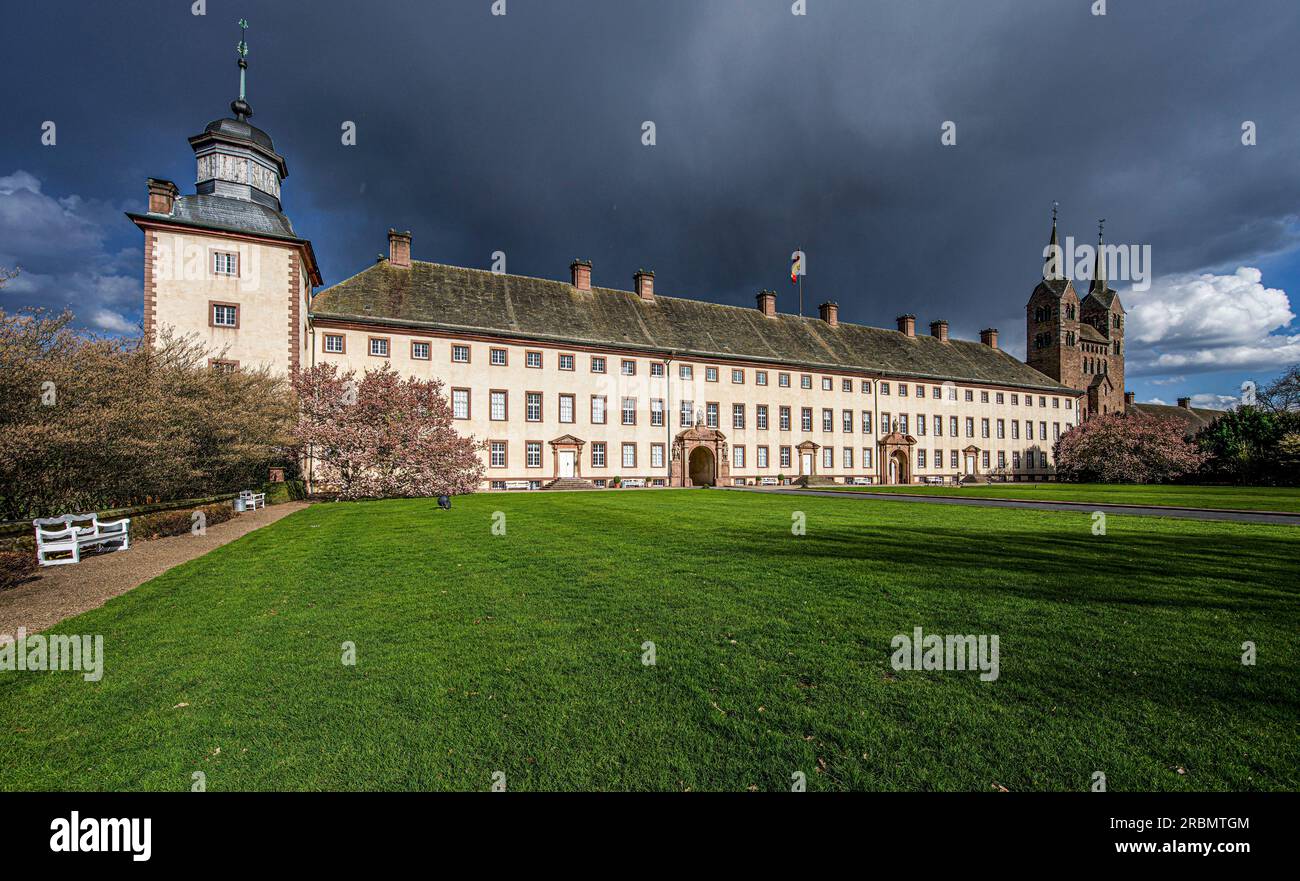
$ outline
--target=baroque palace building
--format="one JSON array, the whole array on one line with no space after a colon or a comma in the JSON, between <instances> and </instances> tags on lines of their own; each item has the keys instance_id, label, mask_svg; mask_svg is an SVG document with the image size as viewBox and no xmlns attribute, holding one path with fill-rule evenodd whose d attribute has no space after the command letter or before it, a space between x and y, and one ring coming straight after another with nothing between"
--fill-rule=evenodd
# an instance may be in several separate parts
<instances>
[{"instance_id":1,"label":"baroque palace building","mask_svg":"<svg viewBox=\"0 0 1300 881\"><path fill-rule=\"evenodd\" d=\"M951 338L942 319L918 335L913 314L900 315L893 330L840 322L836 303L822 303L817 319L778 312L775 292L761 291L753 309L665 295L655 290L653 271L636 271L630 291L594 285L592 263L576 259L560 281L412 260L410 232L388 231L389 255L349 278L313 294L323 282L310 241L299 236L281 209L280 193L289 169L268 135L248 122L253 110L242 97L232 104L233 117L216 120L189 140L197 161L195 194L182 195L172 181L148 180L148 211L127 214L144 233L144 321L147 334L195 335L211 347L214 369L265 366L282 373L327 360L358 371L387 362L404 374L443 380L460 430L484 441L485 488L610 485L684 486L773 483L775 478L893 483L999 475L1015 480L1051 479L1054 440L1093 413L1116 412L1134 404L1124 393L1124 310L1102 271L1081 300L1072 283L1049 270L1026 304L1028 362L999 349L997 329L985 329L979 342Z\"/></svg>"}]
</instances>

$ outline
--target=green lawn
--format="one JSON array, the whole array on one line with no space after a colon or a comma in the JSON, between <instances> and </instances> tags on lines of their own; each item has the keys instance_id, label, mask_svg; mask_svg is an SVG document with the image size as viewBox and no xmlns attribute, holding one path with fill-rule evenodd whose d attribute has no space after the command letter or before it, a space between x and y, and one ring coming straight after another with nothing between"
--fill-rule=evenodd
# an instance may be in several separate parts
<instances>
[{"instance_id":1,"label":"green lawn","mask_svg":"<svg viewBox=\"0 0 1300 881\"><path fill-rule=\"evenodd\" d=\"M1300 488L1158 485L1081 484L1063 483L1013 483L963 487L910 485L904 486L828 486L815 488L849 492L885 492L934 495L1082 502L1103 504L1168 505L1198 508L1213 508L1270 511L1300 512Z\"/></svg>"},{"instance_id":2,"label":"green lawn","mask_svg":"<svg viewBox=\"0 0 1300 881\"><path fill-rule=\"evenodd\" d=\"M57 628L60 633L103 633L107 660L102 682L86 684L77 673L0 673L0 789L189 789L194 771L204 771L209 789L488 789L499 770L511 789L783 790L802 771L809 790L1087 790L1095 770L1105 772L1110 790L1300 789L1300 606L1297 602L1300 530L1289 527L1111 516L1106 536L1094 536L1089 515L713 491L473 495L440 514L430 500L316 505L200 558ZM894 672L889 641L919 626L929 633L996 634L1000 640L1000 679L985 683L973 672ZM1241 664L1242 642L1258 646L1258 665ZM343 642L355 642L358 664L340 663ZM806 515L806 536L791 535L794 512ZM641 663L645 641L656 643L657 665ZM491 533L495 511L505 512L506 536Z\"/></svg>"}]
</instances>

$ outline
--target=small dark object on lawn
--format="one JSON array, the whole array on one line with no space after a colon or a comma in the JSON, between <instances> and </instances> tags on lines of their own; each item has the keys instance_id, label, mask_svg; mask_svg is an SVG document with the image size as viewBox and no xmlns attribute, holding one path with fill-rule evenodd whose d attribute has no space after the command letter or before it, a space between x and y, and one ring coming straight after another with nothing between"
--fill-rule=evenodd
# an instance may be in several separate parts
<instances>
[{"instance_id":1,"label":"small dark object on lawn","mask_svg":"<svg viewBox=\"0 0 1300 881\"><path fill-rule=\"evenodd\" d=\"M445 510L451 510L451 501L450 497L446 495L443 495L438 497L437 503L439 508Z\"/></svg>"}]
</instances>

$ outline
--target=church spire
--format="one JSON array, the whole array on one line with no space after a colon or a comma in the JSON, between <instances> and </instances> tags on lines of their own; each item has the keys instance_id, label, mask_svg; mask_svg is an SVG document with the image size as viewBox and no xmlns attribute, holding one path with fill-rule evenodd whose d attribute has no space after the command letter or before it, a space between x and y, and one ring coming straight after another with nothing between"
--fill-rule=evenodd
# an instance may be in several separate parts
<instances>
[{"instance_id":1,"label":"church spire","mask_svg":"<svg viewBox=\"0 0 1300 881\"><path fill-rule=\"evenodd\" d=\"M245 38L248 25L247 20L241 18L238 23L241 30L241 38L236 48L240 73L239 98L231 104L231 109L238 121L245 122L253 115L252 109L246 100L246 77L248 48Z\"/></svg>"},{"instance_id":2,"label":"church spire","mask_svg":"<svg viewBox=\"0 0 1300 881\"><path fill-rule=\"evenodd\" d=\"M1061 262L1062 254L1059 244L1057 228L1057 218L1059 203L1054 200L1052 211L1052 226L1049 244L1045 250L1045 258L1043 279L1048 280L1055 280L1063 277Z\"/></svg>"},{"instance_id":3,"label":"church spire","mask_svg":"<svg viewBox=\"0 0 1300 881\"><path fill-rule=\"evenodd\" d=\"M1107 290L1106 267L1104 247L1104 227L1105 219L1101 218L1099 222L1098 243L1092 282L1090 288L1090 293L1095 292L1103 293Z\"/></svg>"}]
</instances>

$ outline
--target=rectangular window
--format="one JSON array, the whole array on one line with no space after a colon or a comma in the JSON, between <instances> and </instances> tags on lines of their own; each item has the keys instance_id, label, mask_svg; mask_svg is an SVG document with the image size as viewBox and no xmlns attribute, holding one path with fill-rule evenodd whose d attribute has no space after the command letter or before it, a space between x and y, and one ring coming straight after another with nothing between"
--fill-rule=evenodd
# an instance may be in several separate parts
<instances>
[{"instance_id":1,"label":"rectangular window","mask_svg":"<svg viewBox=\"0 0 1300 881\"><path fill-rule=\"evenodd\" d=\"M606 397L602 396L592 395L590 403L591 412L590 419L592 424L605 424L607 420L606 405Z\"/></svg>"},{"instance_id":2,"label":"rectangular window","mask_svg":"<svg viewBox=\"0 0 1300 881\"><path fill-rule=\"evenodd\" d=\"M664 465L664 445L661 443L651 443L651 468L662 469Z\"/></svg>"},{"instance_id":3,"label":"rectangular window","mask_svg":"<svg viewBox=\"0 0 1300 881\"><path fill-rule=\"evenodd\" d=\"M964 400L967 402L973 402L973 390L967 388L964 392Z\"/></svg>"},{"instance_id":4,"label":"rectangular window","mask_svg":"<svg viewBox=\"0 0 1300 881\"><path fill-rule=\"evenodd\" d=\"M1060 422L1053 422L1053 440L1058 440L1060 436Z\"/></svg>"},{"instance_id":5,"label":"rectangular window","mask_svg":"<svg viewBox=\"0 0 1300 881\"><path fill-rule=\"evenodd\" d=\"M733 369L731 372L731 380L733 384L744 384L744 374L743 369Z\"/></svg>"},{"instance_id":6,"label":"rectangular window","mask_svg":"<svg viewBox=\"0 0 1300 881\"><path fill-rule=\"evenodd\" d=\"M898 396L903 397L908 397L908 385L905 383L899 383L898 388Z\"/></svg>"},{"instance_id":7,"label":"rectangular window","mask_svg":"<svg viewBox=\"0 0 1300 881\"><path fill-rule=\"evenodd\" d=\"M1000 405L1004 405L1004 393L998 391L995 396L995 400L996 404Z\"/></svg>"},{"instance_id":8,"label":"rectangular window","mask_svg":"<svg viewBox=\"0 0 1300 881\"><path fill-rule=\"evenodd\" d=\"M505 421L507 418L507 392L503 390L490 390L490 408L489 418L493 421Z\"/></svg>"},{"instance_id":9,"label":"rectangular window","mask_svg":"<svg viewBox=\"0 0 1300 881\"><path fill-rule=\"evenodd\" d=\"M453 415L455 419L470 419L470 393L469 389L461 388L453 388L452 393Z\"/></svg>"},{"instance_id":10,"label":"rectangular window","mask_svg":"<svg viewBox=\"0 0 1300 881\"><path fill-rule=\"evenodd\" d=\"M933 434L937 437L941 437L943 434L943 417L937 415L933 417Z\"/></svg>"},{"instance_id":11,"label":"rectangular window","mask_svg":"<svg viewBox=\"0 0 1300 881\"><path fill-rule=\"evenodd\" d=\"M504 468L507 464L507 445L505 441L490 441L490 466L496 468Z\"/></svg>"},{"instance_id":12,"label":"rectangular window","mask_svg":"<svg viewBox=\"0 0 1300 881\"><path fill-rule=\"evenodd\" d=\"M769 448L766 446L758 446L756 450L756 467L760 469L765 469L769 467Z\"/></svg>"},{"instance_id":13,"label":"rectangular window","mask_svg":"<svg viewBox=\"0 0 1300 881\"><path fill-rule=\"evenodd\" d=\"M882 381L878 383L879 394L886 396L890 395L890 383Z\"/></svg>"},{"instance_id":14,"label":"rectangular window","mask_svg":"<svg viewBox=\"0 0 1300 881\"><path fill-rule=\"evenodd\" d=\"M540 468L542 464L542 444L538 441L528 441L526 444L526 467L531 468Z\"/></svg>"},{"instance_id":15,"label":"rectangular window","mask_svg":"<svg viewBox=\"0 0 1300 881\"><path fill-rule=\"evenodd\" d=\"M661 362L652 362L650 366L650 375L655 378L661 378L665 376L665 365Z\"/></svg>"},{"instance_id":16,"label":"rectangular window","mask_svg":"<svg viewBox=\"0 0 1300 881\"><path fill-rule=\"evenodd\" d=\"M590 369L592 373L601 374L606 373L606 359L601 356L592 356L590 362Z\"/></svg>"},{"instance_id":17,"label":"rectangular window","mask_svg":"<svg viewBox=\"0 0 1300 881\"><path fill-rule=\"evenodd\" d=\"M525 365L527 368L540 369L543 365L543 356L541 351L530 351L526 351L526 358Z\"/></svg>"},{"instance_id":18,"label":"rectangular window","mask_svg":"<svg viewBox=\"0 0 1300 881\"><path fill-rule=\"evenodd\" d=\"M636 425L636 397L623 397L621 404L621 417L623 425Z\"/></svg>"},{"instance_id":19,"label":"rectangular window","mask_svg":"<svg viewBox=\"0 0 1300 881\"><path fill-rule=\"evenodd\" d=\"M871 434L873 430L873 424L872 411L868 410L863 410L861 413L861 418L862 434Z\"/></svg>"},{"instance_id":20,"label":"rectangular window","mask_svg":"<svg viewBox=\"0 0 1300 881\"><path fill-rule=\"evenodd\" d=\"M1011 430L1011 437L1016 440L1020 439L1020 429L1018 420L1013 420L1010 422Z\"/></svg>"},{"instance_id":21,"label":"rectangular window","mask_svg":"<svg viewBox=\"0 0 1300 881\"><path fill-rule=\"evenodd\" d=\"M949 436L956 438L959 434L958 423L958 417L954 416L949 416Z\"/></svg>"},{"instance_id":22,"label":"rectangular window","mask_svg":"<svg viewBox=\"0 0 1300 881\"><path fill-rule=\"evenodd\" d=\"M968 438L974 438L974 417L967 417L965 421L965 436Z\"/></svg>"},{"instance_id":23,"label":"rectangular window","mask_svg":"<svg viewBox=\"0 0 1300 881\"><path fill-rule=\"evenodd\" d=\"M706 402L706 427L713 429L719 429L719 404L716 402Z\"/></svg>"},{"instance_id":24,"label":"rectangular window","mask_svg":"<svg viewBox=\"0 0 1300 881\"><path fill-rule=\"evenodd\" d=\"M759 430L767 430L769 426L768 421L768 406L764 404L756 405L756 428Z\"/></svg>"},{"instance_id":25,"label":"rectangular window","mask_svg":"<svg viewBox=\"0 0 1300 881\"><path fill-rule=\"evenodd\" d=\"M790 374L786 373L778 373L778 385L782 388L790 388Z\"/></svg>"},{"instance_id":26,"label":"rectangular window","mask_svg":"<svg viewBox=\"0 0 1300 881\"><path fill-rule=\"evenodd\" d=\"M693 416L693 401L687 400L683 400L680 404L680 427L688 427L692 424Z\"/></svg>"},{"instance_id":27,"label":"rectangular window","mask_svg":"<svg viewBox=\"0 0 1300 881\"><path fill-rule=\"evenodd\" d=\"M679 365L679 378L683 380L693 380L693 369L692 365Z\"/></svg>"},{"instance_id":28,"label":"rectangular window","mask_svg":"<svg viewBox=\"0 0 1300 881\"><path fill-rule=\"evenodd\" d=\"M541 392L526 392L526 421L531 422L542 422L543 395Z\"/></svg>"},{"instance_id":29,"label":"rectangular window","mask_svg":"<svg viewBox=\"0 0 1300 881\"><path fill-rule=\"evenodd\" d=\"M490 364L494 366L508 366L508 357L507 350L502 348L492 348L490 351Z\"/></svg>"},{"instance_id":30,"label":"rectangular window","mask_svg":"<svg viewBox=\"0 0 1300 881\"><path fill-rule=\"evenodd\" d=\"M869 470L872 466L872 450L869 446L862 449L862 467Z\"/></svg>"},{"instance_id":31,"label":"rectangular window","mask_svg":"<svg viewBox=\"0 0 1300 881\"><path fill-rule=\"evenodd\" d=\"M885 435L889 434L891 429L890 414L887 412L881 412L880 417L880 434Z\"/></svg>"},{"instance_id":32,"label":"rectangular window","mask_svg":"<svg viewBox=\"0 0 1300 881\"><path fill-rule=\"evenodd\" d=\"M1013 405L1019 405L1019 393L1012 393L1010 399L1010 403Z\"/></svg>"},{"instance_id":33,"label":"rectangular window","mask_svg":"<svg viewBox=\"0 0 1300 881\"><path fill-rule=\"evenodd\" d=\"M844 433L852 433L854 428L854 411L849 409L842 410L841 429Z\"/></svg>"},{"instance_id":34,"label":"rectangular window","mask_svg":"<svg viewBox=\"0 0 1300 881\"><path fill-rule=\"evenodd\" d=\"M627 468L636 468L636 443L622 443L622 467Z\"/></svg>"},{"instance_id":35,"label":"rectangular window","mask_svg":"<svg viewBox=\"0 0 1300 881\"><path fill-rule=\"evenodd\" d=\"M768 372L760 370L755 372L755 383L759 386L766 386L768 383Z\"/></svg>"},{"instance_id":36,"label":"rectangular window","mask_svg":"<svg viewBox=\"0 0 1300 881\"><path fill-rule=\"evenodd\" d=\"M1045 441L1047 438L1047 423L1044 421L1040 421L1039 439Z\"/></svg>"},{"instance_id":37,"label":"rectangular window","mask_svg":"<svg viewBox=\"0 0 1300 881\"><path fill-rule=\"evenodd\" d=\"M907 414L899 414L898 419L898 430L905 435L909 433L909 418Z\"/></svg>"},{"instance_id":38,"label":"rectangular window","mask_svg":"<svg viewBox=\"0 0 1300 881\"><path fill-rule=\"evenodd\" d=\"M213 273L218 275L238 277L239 273L239 266L238 255L233 252L224 252L218 251L213 253Z\"/></svg>"},{"instance_id":39,"label":"rectangular window","mask_svg":"<svg viewBox=\"0 0 1300 881\"><path fill-rule=\"evenodd\" d=\"M345 337L340 334L324 334L324 351L328 353L345 354Z\"/></svg>"},{"instance_id":40,"label":"rectangular window","mask_svg":"<svg viewBox=\"0 0 1300 881\"><path fill-rule=\"evenodd\" d=\"M234 304L212 303L210 324L216 327L239 328L238 314L238 306Z\"/></svg>"},{"instance_id":41,"label":"rectangular window","mask_svg":"<svg viewBox=\"0 0 1300 881\"><path fill-rule=\"evenodd\" d=\"M833 381L831 377L822 377L821 387L823 391L831 391L833 388Z\"/></svg>"},{"instance_id":42,"label":"rectangular window","mask_svg":"<svg viewBox=\"0 0 1300 881\"><path fill-rule=\"evenodd\" d=\"M947 399L953 401L957 401L957 391L956 387L951 385L947 387Z\"/></svg>"},{"instance_id":43,"label":"rectangular window","mask_svg":"<svg viewBox=\"0 0 1300 881\"><path fill-rule=\"evenodd\" d=\"M927 469L927 453L925 449L917 449L917 465L919 469Z\"/></svg>"},{"instance_id":44,"label":"rectangular window","mask_svg":"<svg viewBox=\"0 0 1300 881\"><path fill-rule=\"evenodd\" d=\"M1012 466L1014 470L1021 470L1021 455L1019 451L1012 451Z\"/></svg>"},{"instance_id":45,"label":"rectangular window","mask_svg":"<svg viewBox=\"0 0 1300 881\"><path fill-rule=\"evenodd\" d=\"M801 388L806 389L812 389L812 379L811 375L805 374L801 374Z\"/></svg>"},{"instance_id":46,"label":"rectangular window","mask_svg":"<svg viewBox=\"0 0 1300 881\"><path fill-rule=\"evenodd\" d=\"M1006 465L1006 456L1005 451L998 451L997 455L998 469L1005 469Z\"/></svg>"},{"instance_id":47,"label":"rectangular window","mask_svg":"<svg viewBox=\"0 0 1300 881\"><path fill-rule=\"evenodd\" d=\"M826 470L834 470L834 447L822 447L822 467Z\"/></svg>"},{"instance_id":48,"label":"rectangular window","mask_svg":"<svg viewBox=\"0 0 1300 881\"><path fill-rule=\"evenodd\" d=\"M650 399L650 408L651 426L656 427L664 427L665 423L665 403L663 399Z\"/></svg>"},{"instance_id":49,"label":"rectangular window","mask_svg":"<svg viewBox=\"0 0 1300 881\"><path fill-rule=\"evenodd\" d=\"M916 414L916 420L917 436L925 436L927 432L927 418L922 414Z\"/></svg>"},{"instance_id":50,"label":"rectangular window","mask_svg":"<svg viewBox=\"0 0 1300 881\"><path fill-rule=\"evenodd\" d=\"M981 403L989 403L989 393L985 390L980 391L981 399Z\"/></svg>"},{"instance_id":51,"label":"rectangular window","mask_svg":"<svg viewBox=\"0 0 1300 881\"><path fill-rule=\"evenodd\" d=\"M932 389L932 398L936 400L941 399L941 386L933 386Z\"/></svg>"},{"instance_id":52,"label":"rectangular window","mask_svg":"<svg viewBox=\"0 0 1300 881\"><path fill-rule=\"evenodd\" d=\"M999 439L1005 439L1005 420L999 418L996 422L996 437Z\"/></svg>"},{"instance_id":53,"label":"rectangular window","mask_svg":"<svg viewBox=\"0 0 1300 881\"><path fill-rule=\"evenodd\" d=\"M575 368L575 355L567 353L563 353L559 355L558 368L565 371L573 371Z\"/></svg>"},{"instance_id":54,"label":"rectangular window","mask_svg":"<svg viewBox=\"0 0 1300 881\"><path fill-rule=\"evenodd\" d=\"M463 345L452 345L452 361L455 363L470 363L470 350L469 346Z\"/></svg>"},{"instance_id":55,"label":"rectangular window","mask_svg":"<svg viewBox=\"0 0 1300 881\"><path fill-rule=\"evenodd\" d=\"M842 467L847 470L851 470L854 466L853 455L853 448L849 447L844 447L842 454Z\"/></svg>"},{"instance_id":56,"label":"rectangular window","mask_svg":"<svg viewBox=\"0 0 1300 881\"><path fill-rule=\"evenodd\" d=\"M743 430L745 427L745 404L733 404L733 423L732 428L736 430Z\"/></svg>"},{"instance_id":57,"label":"rectangular window","mask_svg":"<svg viewBox=\"0 0 1300 881\"><path fill-rule=\"evenodd\" d=\"M712 366L706 366L705 378L706 382L718 382L718 371L716 367Z\"/></svg>"},{"instance_id":58,"label":"rectangular window","mask_svg":"<svg viewBox=\"0 0 1300 881\"><path fill-rule=\"evenodd\" d=\"M981 418L981 438L987 438L990 436L990 420L987 418Z\"/></svg>"},{"instance_id":59,"label":"rectangular window","mask_svg":"<svg viewBox=\"0 0 1300 881\"><path fill-rule=\"evenodd\" d=\"M959 467L959 451L955 449L950 451L950 468L955 469Z\"/></svg>"},{"instance_id":60,"label":"rectangular window","mask_svg":"<svg viewBox=\"0 0 1300 881\"><path fill-rule=\"evenodd\" d=\"M801 408L801 430L804 432L811 432L813 419L812 412L812 408Z\"/></svg>"},{"instance_id":61,"label":"rectangular window","mask_svg":"<svg viewBox=\"0 0 1300 881\"><path fill-rule=\"evenodd\" d=\"M990 453L987 449L981 452L981 467L986 470L990 468Z\"/></svg>"},{"instance_id":62,"label":"rectangular window","mask_svg":"<svg viewBox=\"0 0 1300 881\"><path fill-rule=\"evenodd\" d=\"M736 445L732 447L732 453L733 459L732 468L743 469L745 466L745 446Z\"/></svg>"},{"instance_id":63,"label":"rectangular window","mask_svg":"<svg viewBox=\"0 0 1300 881\"><path fill-rule=\"evenodd\" d=\"M933 458L934 468L939 469L943 469L943 458L941 449L935 449L933 452Z\"/></svg>"},{"instance_id":64,"label":"rectangular window","mask_svg":"<svg viewBox=\"0 0 1300 881\"><path fill-rule=\"evenodd\" d=\"M575 420L575 397L571 394L559 394L559 422L564 423L573 423Z\"/></svg>"},{"instance_id":65,"label":"rectangular window","mask_svg":"<svg viewBox=\"0 0 1300 881\"><path fill-rule=\"evenodd\" d=\"M389 357L389 338L385 337L369 337L369 355L379 357Z\"/></svg>"},{"instance_id":66,"label":"rectangular window","mask_svg":"<svg viewBox=\"0 0 1300 881\"><path fill-rule=\"evenodd\" d=\"M1025 420L1025 440L1032 440L1034 436L1033 424L1032 420Z\"/></svg>"},{"instance_id":67,"label":"rectangular window","mask_svg":"<svg viewBox=\"0 0 1300 881\"><path fill-rule=\"evenodd\" d=\"M606 467L606 442L593 442L591 450L591 463L593 468L602 468Z\"/></svg>"},{"instance_id":68,"label":"rectangular window","mask_svg":"<svg viewBox=\"0 0 1300 881\"><path fill-rule=\"evenodd\" d=\"M787 432L791 431L791 408L788 406L780 406L778 415L779 421L778 427L780 431Z\"/></svg>"},{"instance_id":69,"label":"rectangular window","mask_svg":"<svg viewBox=\"0 0 1300 881\"><path fill-rule=\"evenodd\" d=\"M846 379L842 379L841 386L842 392L852 392L853 384L852 379L844 378Z\"/></svg>"},{"instance_id":70,"label":"rectangular window","mask_svg":"<svg viewBox=\"0 0 1300 881\"><path fill-rule=\"evenodd\" d=\"M832 432L834 429L834 411L829 408L823 408L822 413L822 432Z\"/></svg>"},{"instance_id":71,"label":"rectangular window","mask_svg":"<svg viewBox=\"0 0 1300 881\"><path fill-rule=\"evenodd\" d=\"M1038 406L1041 408L1046 408L1047 405L1045 396L1039 396L1038 401L1039 401Z\"/></svg>"},{"instance_id":72,"label":"rectangular window","mask_svg":"<svg viewBox=\"0 0 1300 881\"><path fill-rule=\"evenodd\" d=\"M792 456L791 447L787 446L781 446L779 449L779 467L784 468L791 468Z\"/></svg>"},{"instance_id":73,"label":"rectangular window","mask_svg":"<svg viewBox=\"0 0 1300 881\"><path fill-rule=\"evenodd\" d=\"M625 376L631 376L636 375L636 364L635 360L625 359L621 361L621 374Z\"/></svg>"},{"instance_id":74,"label":"rectangular window","mask_svg":"<svg viewBox=\"0 0 1300 881\"><path fill-rule=\"evenodd\" d=\"M426 341L411 341L411 345L410 355L413 360L431 360L431 344Z\"/></svg>"}]
</instances>

